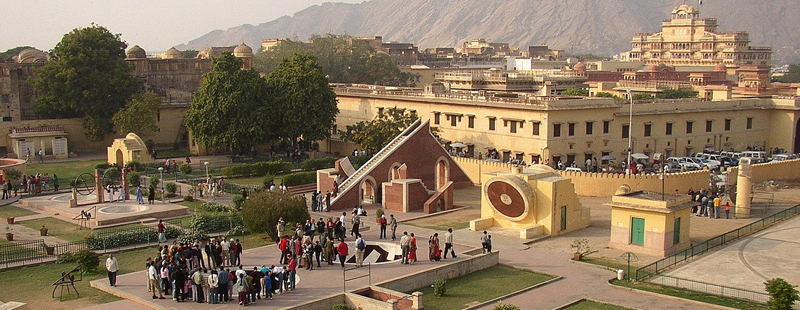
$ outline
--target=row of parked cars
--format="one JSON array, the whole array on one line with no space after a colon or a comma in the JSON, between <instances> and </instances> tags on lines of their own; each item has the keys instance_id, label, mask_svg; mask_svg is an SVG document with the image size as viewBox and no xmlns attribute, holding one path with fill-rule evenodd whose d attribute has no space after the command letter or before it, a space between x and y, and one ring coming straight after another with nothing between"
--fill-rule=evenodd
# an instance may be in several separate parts
<instances>
[{"instance_id":1,"label":"row of parked cars","mask_svg":"<svg viewBox=\"0 0 800 310\"><path fill-rule=\"evenodd\" d=\"M666 162L669 166L669 171L674 171L685 170L690 171L706 169L712 170L723 169L733 166L738 166L740 159L745 158L750 158L752 164L761 163L772 161L778 161L794 159L798 158L798 154L775 154L768 158L765 151L754 151L732 152L724 151L717 154L711 153L698 153L691 157L669 157Z\"/></svg>"}]
</instances>

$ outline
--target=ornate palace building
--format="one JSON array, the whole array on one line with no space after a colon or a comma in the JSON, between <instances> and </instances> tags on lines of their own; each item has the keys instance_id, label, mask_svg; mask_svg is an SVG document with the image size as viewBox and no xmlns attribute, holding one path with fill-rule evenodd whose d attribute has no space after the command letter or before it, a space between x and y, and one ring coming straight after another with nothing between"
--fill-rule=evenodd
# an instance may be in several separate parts
<instances>
[{"instance_id":1,"label":"ornate palace building","mask_svg":"<svg viewBox=\"0 0 800 310\"><path fill-rule=\"evenodd\" d=\"M768 47L756 47L750 46L749 34L743 31L735 32L719 32L716 18L700 18L700 11L689 5L683 4L673 10L670 19L662 21L662 32L636 34L632 40L632 50L622 55L624 60L635 61L643 61L649 64L663 64L675 66L706 66L713 67L720 63L729 67L746 65L767 66L771 65L772 48Z\"/></svg>"}]
</instances>

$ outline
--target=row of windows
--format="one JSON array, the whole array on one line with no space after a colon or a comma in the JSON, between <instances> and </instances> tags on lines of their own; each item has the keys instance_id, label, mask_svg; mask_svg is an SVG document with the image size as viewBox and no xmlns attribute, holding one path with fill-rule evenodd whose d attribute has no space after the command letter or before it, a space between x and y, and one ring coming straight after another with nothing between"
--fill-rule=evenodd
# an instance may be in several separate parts
<instances>
[{"instance_id":1,"label":"row of windows","mask_svg":"<svg viewBox=\"0 0 800 310\"><path fill-rule=\"evenodd\" d=\"M644 124L643 137L650 137L652 134L652 124L647 123ZM694 130L694 121L687 121L685 129L686 134L692 134ZM674 123L665 123L665 135L672 135L673 131ZM622 138L628 138L630 129L628 124L624 124L622 127ZM705 127L705 132L713 132L713 120L706 120ZM730 131L732 127L732 119L724 119L724 131ZM752 129L754 117L747 117L746 120L745 129Z\"/></svg>"}]
</instances>

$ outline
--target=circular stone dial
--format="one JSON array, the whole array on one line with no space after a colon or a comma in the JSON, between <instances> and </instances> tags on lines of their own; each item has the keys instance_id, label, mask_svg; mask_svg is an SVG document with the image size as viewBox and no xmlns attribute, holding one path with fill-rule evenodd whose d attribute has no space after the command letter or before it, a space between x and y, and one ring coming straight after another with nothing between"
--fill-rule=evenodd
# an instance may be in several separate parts
<instances>
[{"instance_id":1,"label":"circular stone dial","mask_svg":"<svg viewBox=\"0 0 800 310\"><path fill-rule=\"evenodd\" d=\"M495 210L509 218L518 218L522 216L526 213L526 199L517 188L504 180L497 180L488 185L486 190L489 201Z\"/></svg>"}]
</instances>

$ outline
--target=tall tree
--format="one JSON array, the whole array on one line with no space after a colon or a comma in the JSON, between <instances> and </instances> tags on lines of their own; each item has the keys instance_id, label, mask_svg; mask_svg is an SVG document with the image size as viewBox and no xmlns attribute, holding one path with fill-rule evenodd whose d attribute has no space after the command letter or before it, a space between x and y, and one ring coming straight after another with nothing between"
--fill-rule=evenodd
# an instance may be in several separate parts
<instances>
[{"instance_id":1,"label":"tall tree","mask_svg":"<svg viewBox=\"0 0 800 310\"><path fill-rule=\"evenodd\" d=\"M94 24L86 28L78 28L65 35L50 53L50 60L37 73L34 86L39 92L34 109L38 116L56 118L65 118L82 117L84 130L88 139L92 141L101 141L106 134L113 132L112 118L140 88L140 84L133 74L133 67L124 61L127 44L121 40L119 34L113 34L104 27Z\"/></svg>"},{"instance_id":2,"label":"tall tree","mask_svg":"<svg viewBox=\"0 0 800 310\"><path fill-rule=\"evenodd\" d=\"M129 132L133 132L141 137L146 137L158 130L156 119L159 108L163 101L161 97L152 92L148 92L143 94L136 94L127 102L126 107L122 109L113 116L113 121L121 134L125 134Z\"/></svg>"},{"instance_id":3,"label":"tall tree","mask_svg":"<svg viewBox=\"0 0 800 310\"><path fill-rule=\"evenodd\" d=\"M186 125L196 142L206 146L217 148L229 147L240 153L247 152L253 146L269 142L278 135L272 127L277 116L270 99L270 93L265 80L253 69L241 70L242 61L229 53L225 53L212 61L213 65L212 70L203 76L199 90L194 94L191 105L187 113Z\"/></svg>"},{"instance_id":4,"label":"tall tree","mask_svg":"<svg viewBox=\"0 0 800 310\"><path fill-rule=\"evenodd\" d=\"M290 139L294 145L301 137L307 141L314 141L330 137L330 131L339 112L335 93L329 85L328 80L320 67L312 56L300 54L296 54L292 57L283 60L277 68L269 74L267 81L270 89L273 93L275 106L275 113L280 121L280 131L282 137Z\"/></svg>"},{"instance_id":5,"label":"tall tree","mask_svg":"<svg viewBox=\"0 0 800 310\"><path fill-rule=\"evenodd\" d=\"M341 139L357 143L364 149L374 152L380 150L394 138L415 121L418 117L403 108L394 107L386 110L380 110L374 119L370 121L362 121L352 125L348 125L345 131L340 131Z\"/></svg>"}]
</instances>

